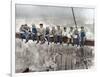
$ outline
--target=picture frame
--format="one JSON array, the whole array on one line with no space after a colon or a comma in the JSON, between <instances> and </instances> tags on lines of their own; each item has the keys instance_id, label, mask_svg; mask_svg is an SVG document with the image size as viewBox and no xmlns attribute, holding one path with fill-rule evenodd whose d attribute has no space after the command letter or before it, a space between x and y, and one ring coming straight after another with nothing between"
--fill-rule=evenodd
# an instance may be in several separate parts
<instances>
[{"instance_id":1,"label":"picture frame","mask_svg":"<svg viewBox=\"0 0 100 77\"><path fill-rule=\"evenodd\" d=\"M12 62L11 68L12 66L11 71L13 77L15 76L19 76L17 77L22 76L33 76L34 75L35 76L39 74L43 74L39 72L35 72L33 73L34 72L24 73L15 73L15 56L16 46L15 42L16 36L15 38L16 26L16 10L15 12L16 8L17 3L18 4L23 5L28 5L39 6L43 7L42 6L58 7L63 7L61 8L66 7L73 7L86 8L91 8L96 9L92 6L76 5L70 4L67 5L63 3L57 3L55 4L51 3L45 4L45 1L44 3L40 2L42 3L38 3L38 1L32 2L34 1L26 1L28 0L25 1L15 0L11 2L12 6L11 4L12 12L11 16L12 20L11 18L12 22L12 25L11 23L12 27L12 32L11 30L12 36L12 53L11 51L12 55L12 60L11 64ZM53 73L58 73L62 71L53 71L55 72L51 71L53 72L48 72L52 74ZM91 69L87 69L89 70L88 71L91 71ZM70 72L71 72L71 70L67 70ZM76 73L78 70L75 70ZM83 71L87 71L87 70L83 70ZM94 66L93 70L95 68ZM66 72L66 70L63 71ZM45 71L44 73L46 74ZM95 23L95 20L94 21Z\"/></svg>"}]
</instances>

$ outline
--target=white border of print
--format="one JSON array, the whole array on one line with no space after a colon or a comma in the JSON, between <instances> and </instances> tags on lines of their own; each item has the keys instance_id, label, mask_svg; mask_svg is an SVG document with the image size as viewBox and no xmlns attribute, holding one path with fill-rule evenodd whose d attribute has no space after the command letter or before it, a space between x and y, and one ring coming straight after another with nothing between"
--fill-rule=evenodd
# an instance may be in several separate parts
<instances>
[{"instance_id":1,"label":"white border of print","mask_svg":"<svg viewBox=\"0 0 100 77\"><path fill-rule=\"evenodd\" d=\"M75 4L65 1L67 2L59 1L55 0L55 2L51 0L52 1L48 1L44 0L46 1L38 0L13 0L12 3L12 8L11 6L12 10L12 16L11 14L12 20L12 49L11 47L12 51L11 54L12 52L12 67L11 65L12 69L11 67L11 73L13 77L21 77L19 76L24 77L31 77L29 76L35 77L33 76L40 77L44 77L51 76L49 77L56 76L60 77L63 76L69 76L67 77L71 76L72 77L72 74L76 76L82 76L82 74L85 76L84 74L88 72L88 74L95 71L96 69L96 67L94 67L92 71L91 69L85 70L72 70L62 71L58 71L54 72L56 71L52 72L38 72L24 73L17 73L16 75L15 70L15 4L24 4L39 5L53 6L57 6L72 7L84 7L88 8L86 7L91 8L95 8L96 10L95 6L90 5L89 7L88 4L83 5L81 4ZM95 58L95 62L96 64L96 60ZM97 64L93 65L96 66L96 65Z\"/></svg>"}]
</instances>

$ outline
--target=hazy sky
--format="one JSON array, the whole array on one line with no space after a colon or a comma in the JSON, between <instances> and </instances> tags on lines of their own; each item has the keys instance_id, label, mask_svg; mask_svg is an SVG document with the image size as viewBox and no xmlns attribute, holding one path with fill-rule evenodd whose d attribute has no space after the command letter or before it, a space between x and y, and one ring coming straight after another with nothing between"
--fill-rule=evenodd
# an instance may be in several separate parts
<instances>
[{"instance_id":1,"label":"hazy sky","mask_svg":"<svg viewBox=\"0 0 100 77\"><path fill-rule=\"evenodd\" d=\"M42 21L49 24L49 23L52 24L50 23L55 24L63 24L61 25L68 24L74 24L73 16L72 13L72 9L67 7L56 7L44 6L40 6L26 5L16 5L16 19L23 19L23 18L27 20L30 19L32 19L38 22L39 21L37 20ZM79 8L74 8L74 12L76 20L78 24L91 24L93 23L94 9Z\"/></svg>"}]
</instances>

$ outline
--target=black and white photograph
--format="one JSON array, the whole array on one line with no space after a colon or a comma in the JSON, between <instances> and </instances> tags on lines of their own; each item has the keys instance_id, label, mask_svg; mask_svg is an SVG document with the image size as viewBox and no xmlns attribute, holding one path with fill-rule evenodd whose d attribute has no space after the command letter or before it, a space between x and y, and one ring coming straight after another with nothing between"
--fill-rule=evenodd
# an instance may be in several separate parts
<instances>
[{"instance_id":1,"label":"black and white photograph","mask_svg":"<svg viewBox=\"0 0 100 77\"><path fill-rule=\"evenodd\" d=\"M94 8L78 7L57 6L42 5L22 4L15 4L15 73L20 73L39 72L59 71L79 70L90 69L91 69L94 67L95 51L94 52L95 40L95 33L94 29L95 23L95 13Z\"/></svg>"}]
</instances>

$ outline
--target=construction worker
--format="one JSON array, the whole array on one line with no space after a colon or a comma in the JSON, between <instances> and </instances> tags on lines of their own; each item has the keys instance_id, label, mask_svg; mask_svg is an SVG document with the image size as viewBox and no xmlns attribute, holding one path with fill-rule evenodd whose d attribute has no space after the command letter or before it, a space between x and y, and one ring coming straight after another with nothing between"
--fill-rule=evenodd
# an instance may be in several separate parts
<instances>
[{"instance_id":1,"label":"construction worker","mask_svg":"<svg viewBox=\"0 0 100 77\"><path fill-rule=\"evenodd\" d=\"M56 35L56 43L60 42L58 43L62 44L62 31L59 25L57 26Z\"/></svg>"},{"instance_id":2,"label":"construction worker","mask_svg":"<svg viewBox=\"0 0 100 77\"><path fill-rule=\"evenodd\" d=\"M73 34L74 30L73 27L70 27L70 29L67 36L68 38L68 45L71 43L73 46Z\"/></svg>"},{"instance_id":3,"label":"construction worker","mask_svg":"<svg viewBox=\"0 0 100 77\"><path fill-rule=\"evenodd\" d=\"M79 32L77 28L77 26L75 30L74 29L73 38L73 45L77 45L78 47L79 43Z\"/></svg>"},{"instance_id":4,"label":"construction worker","mask_svg":"<svg viewBox=\"0 0 100 77\"><path fill-rule=\"evenodd\" d=\"M55 44L56 36L55 38L56 34L56 30L55 27L52 27L52 30L50 32L50 42L54 42Z\"/></svg>"},{"instance_id":5,"label":"construction worker","mask_svg":"<svg viewBox=\"0 0 100 77\"><path fill-rule=\"evenodd\" d=\"M62 32L63 40L64 42L68 42L66 41L67 37L67 28L66 27L62 28L64 29Z\"/></svg>"},{"instance_id":6,"label":"construction worker","mask_svg":"<svg viewBox=\"0 0 100 77\"><path fill-rule=\"evenodd\" d=\"M34 23L33 25L32 23L32 39L33 41L36 40L37 34L37 30Z\"/></svg>"},{"instance_id":7,"label":"construction worker","mask_svg":"<svg viewBox=\"0 0 100 77\"><path fill-rule=\"evenodd\" d=\"M43 24L42 23L38 25L40 25L40 27L37 31L37 42L38 44L40 39L41 43L41 44L45 43L45 29L43 28Z\"/></svg>"},{"instance_id":8,"label":"construction worker","mask_svg":"<svg viewBox=\"0 0 100 77\"><path fill-rule=\"evenodd\" d=\"M25 32L24 25L21 25L20 30L20 36L23 42L23 39L25 39Z\"/></svg>"},{"instance_id":9,"label":"construction worker","mask_svg":"<svg viewBox=\"0 0 100 77\"><path fill-rule=\"evenodd\" d=\"M26 44L31 36L31 33L30 28L27 24L25 24L25 28L26 38L26 42L25 42Z\"/></svg>"},{"instance_id":10,"label":"construction worker","mask_svg":"<svg viewBox=\"0 0 100 77\"><path fill-rule=\"evenodd\" d=\"M25 43L27 43L30 37L30 33L31 35L30 30L30 29L28 25L26 23L25 25L21 25L20 30L20 32L24 32L22 34L23 36L21 37L25 37L26 41Z\"/></svg>"},{"instance_id":11,"label":"construction worker","mask_svg":"<svg viewBox=\"0 0 100 77\"><path fill-rule=\"evenodd\" d=\"M45 34L45 36L48 42L48 46L49 45L50 37L50 31L49 27L46 27Z\"/></svg>"},{"instance_id":12,"label":"construction worker","mask_svg":"<svg viewBox=\"0 0 100 77\"><path fill-rule=\"evenodd\" d=\"M62 35L67 37L67 28L66 27L62 28L65 30L62 31Z\"/></svg>"},{"instance_id":13,"label":"construction worker","mask_svg":"<svg viewBox=\"0 0 100 77\"><path fill-rule=\"evenodd\" d=\"M80 37L80 46L84 46L86 38L86 33L83 26L82 28L81 26Z\"/></svg>"}]
</instances>

